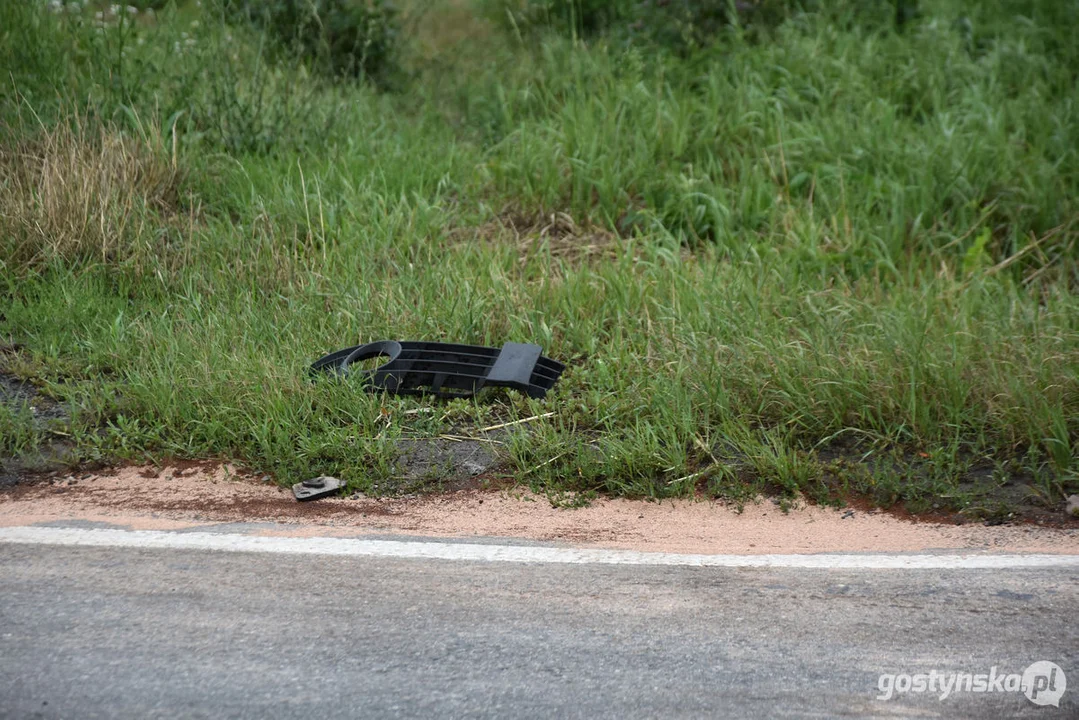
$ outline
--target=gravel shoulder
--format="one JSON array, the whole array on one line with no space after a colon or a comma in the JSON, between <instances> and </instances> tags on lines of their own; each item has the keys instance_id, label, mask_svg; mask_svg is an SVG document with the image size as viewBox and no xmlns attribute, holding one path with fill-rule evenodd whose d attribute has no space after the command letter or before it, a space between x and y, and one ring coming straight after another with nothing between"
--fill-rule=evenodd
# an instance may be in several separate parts
<instances>
[{"instance_id":1,"label":"gravel shoulder","mask_svg":"<svg viewBox=\"0 0 1079 720\"><path fill-rule=\"evenodd\" d=\"M456 538L510 538L613 549L704 554L766 554L953 551L1079 554L1079 522L1065 527L960 525L904 519L879 511L802 507L785 512L768 499L739 508L719 502L685 500L656 502L601 498L579 508L555 506L545 497L523 489L473 490L385 499L358 497L299 503L284 489L246 474L229 465L190 465L175 467L130 467L41 480L0 492L0 527L76 521L140 529L175 529L209 527L229 523L266 523L261 533L297 536L374 536L388 534Z\"/></svg>"}]
</instances>

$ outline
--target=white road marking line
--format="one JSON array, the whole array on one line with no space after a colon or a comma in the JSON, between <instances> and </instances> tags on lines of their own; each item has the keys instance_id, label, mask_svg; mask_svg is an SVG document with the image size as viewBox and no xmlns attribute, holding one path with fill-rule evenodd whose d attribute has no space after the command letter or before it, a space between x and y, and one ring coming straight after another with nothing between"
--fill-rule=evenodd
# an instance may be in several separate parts
<instances>
[{"instance_id":1,"label":"white road marking line","mask_svg":"<svg viewBox=\"0 0 1079 720\"><path fill-rule=\"evenodd\" d=\"M0 543L150 549L204 550L362 557L405 558L492 562L719 567L758 567L824 569L999 569L1012 568L1079 567L1079 555L1019 554L818 554L796 555L719 555L683 554L618 550L417 541L370 540L353 538L312 537L306 538L262 536L238 534L43 527L0 527Z\"/></svg>"}]
</instances>

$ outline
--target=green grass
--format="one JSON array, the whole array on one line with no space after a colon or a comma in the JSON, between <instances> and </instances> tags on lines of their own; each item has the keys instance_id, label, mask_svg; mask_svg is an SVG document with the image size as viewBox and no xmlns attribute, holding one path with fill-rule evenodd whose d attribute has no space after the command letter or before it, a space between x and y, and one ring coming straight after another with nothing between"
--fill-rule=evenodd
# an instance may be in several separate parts
<instances>
[{"instance_id":1,"label":"green grass","mask_svg":"<svg viewBox=\"0 0 1079 720\"><path fill-rule=\"evenodd\" d=\"M508 473L541 490L661 497L704 492L741 501L763 491L833 503L857 495L880 503L986 512L1018 481L1034 501L1051 507L1079 489L1079 247L1079 185L1076 20L1056 3L981 3L937 2L901 33L809 12L752 37L733 28L708 47L683 56L613 37L582 41L551 36L524 44L461 1L417 15L402 88L382 93L364 84L321 81L298 62L266 57L257 35L191 5L100 32L30 5L6 4L0 14L1 61L13 71L0 97L0 245L0 336L25 348L0 362L75 408L68 432L83 458L228 457L292 482L314 474L335 474L359 490L394 491L396 441L554 412L509 438L504 449ZM304 367L320 354L349 344L387 338L469 342L535 341L570 366L555 392L540 402L501 392L438 406L434 414L405 414L430 401L365 394L352 384L309 380ZM24 412L4 411L5 453L33 443ZM40 228L70 228L83 206L97 208L90 242ZM68 165L46 162L56 155L83 159Z\"/></svg>"}]
</instances>

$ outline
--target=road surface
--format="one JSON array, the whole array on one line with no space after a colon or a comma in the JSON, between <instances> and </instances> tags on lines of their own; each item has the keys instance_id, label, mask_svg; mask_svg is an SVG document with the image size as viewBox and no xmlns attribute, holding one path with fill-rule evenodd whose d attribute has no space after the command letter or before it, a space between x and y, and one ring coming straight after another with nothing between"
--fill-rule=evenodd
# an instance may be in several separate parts
<instances>
[{"instance_id":1,"label":"road surface","mask_svg":"<svg viewBox=\"0 0 1079 720\"><path fill-rule=\"evenodd\" d=\"M812 556L811 568L794 556L740 565L737 557L702 566L694 557L572 554L572 549L532 543L450 542L403 537L386 542L296 540L253 549L247 545L265 529L228 526L218 533L127 533L121 530L0 528L0 718L87 718L634 717L1079 717L1079 565L1074 555L1028 563L1016 558L975 570L956 556L931 556L904 569L904 556ZM1055 706L1033 704L1022 691L919 693L894 691L919 673L1020 674L1037 661L1052 661L1071 684ZM878 699L889 684L894 697Z\"/></svg>"}]
</instances>

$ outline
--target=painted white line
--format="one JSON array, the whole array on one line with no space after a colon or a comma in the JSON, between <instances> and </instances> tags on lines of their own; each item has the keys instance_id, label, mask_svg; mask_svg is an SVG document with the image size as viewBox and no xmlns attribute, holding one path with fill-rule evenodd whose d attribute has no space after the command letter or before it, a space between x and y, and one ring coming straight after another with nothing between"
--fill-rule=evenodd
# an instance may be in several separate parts
<instances>
[{"instance_id":1,"label":"painted white line","mask_svg":"<svg viewBox=\"0 0 1079 720\"><path fill-rule=\"evenodd\" d=\"M151 549L202 550L365 557L408 558L491 562L582 564L843 569L997 569L1012 568L1079 567L1079 555L959 554L922 555L890 554L731 555L676 554L613 550L417 541L399 541L320 537L305 538L260 536L237 534L42 527L0 527L0 543Z\"/></svg>"}]
</instances>

